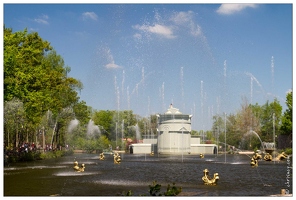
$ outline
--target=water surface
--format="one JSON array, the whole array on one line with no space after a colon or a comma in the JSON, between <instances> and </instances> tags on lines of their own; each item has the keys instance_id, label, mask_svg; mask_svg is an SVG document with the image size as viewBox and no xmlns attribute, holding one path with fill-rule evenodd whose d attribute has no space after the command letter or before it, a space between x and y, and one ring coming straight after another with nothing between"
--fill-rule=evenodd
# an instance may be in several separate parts
<instances>
[{"instance_id":1,"label":"water surface","mask_svg":"<svg viewBox=\"0 0 296 200\"><path fill-rule=\"evenodd\" d=\"M289 168L291 164L286 160L278 162L268 162L260 159L258 167L250 167L250 155L225 155L207 155L202 159L197 155L178 155L180 156L158 155L151 156L149 155L121 154L122 162L119 164L113 164L113 156L109 155L105 155L106 160L103 161L99 160L99 155L93 154L73 154L75 155L60 158L21 163L13 164L4 168L4 196L48 196L52 195L65 196L116 196L131 190L134 196L145 195L149 196L149 186L155 181L162 186L162 193L166 190L168 184L172 185L174 182L177 187L182 187L182 191L181 196L267 196L280 194L281 189L288 189L290 194L292 193L292 180L289 181L290 187L287 183L287 173L292 173ZM206 167L210 172L210 176L217 172L220 178L217 186L204 185L202 179L203 171ZM80 173L73 171L73 163L76 159L80 164L84 163L86 167L84 172Z\"/></svg>"}]
</instances>

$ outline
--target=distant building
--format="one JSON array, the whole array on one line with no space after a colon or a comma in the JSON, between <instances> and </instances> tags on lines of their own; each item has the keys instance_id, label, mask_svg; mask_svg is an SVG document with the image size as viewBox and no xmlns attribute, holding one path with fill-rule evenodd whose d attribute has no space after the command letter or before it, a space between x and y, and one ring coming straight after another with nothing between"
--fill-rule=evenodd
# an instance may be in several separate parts
<instances>
[{"instance_id":1,"label":"distant building","mask_svg":"<svg viewBox=\"0 0 296 200\"><path fill-rule=\"evenodd\" d=\"M202 153L207 154L212 154L217 153L217 145L213 144L200 144L200 140L199 136L191 136L191 121L192 115L182 114L177 108L173 108L172 103L166 113L162 114L157 114L158 124L157 129L158 133L157 137L147 136L143 139L143 143L139 143L130 145L130 153L139 154L149 154L153 151L154 153L163 154L198 154Z\"/></svg>"},{"instance_id":2,"label":"distant building","mask_svg":"<svg viewBox=\"0 0 296 200\"><path fill-rule=\"evenodd\" d=\"M191 130L191 119L192 115L183 114L178 110L180 109L174 108L171 103L170 107L166 113L157 115L158 121L158 138L157 142L158 146L158 153L163 154L161 153L167 154L190 153L191 135L190 136Z\"/></svg>"}]
</instances>

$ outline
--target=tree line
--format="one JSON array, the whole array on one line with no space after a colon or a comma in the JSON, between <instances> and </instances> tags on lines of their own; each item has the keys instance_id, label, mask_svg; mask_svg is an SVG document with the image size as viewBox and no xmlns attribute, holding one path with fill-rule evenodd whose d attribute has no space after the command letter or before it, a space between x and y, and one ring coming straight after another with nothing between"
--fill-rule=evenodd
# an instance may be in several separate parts
<instances>
[{"instance_id":1,"label":"tree line","mask_svg":"<svg viewBox=\"0 0 296 200\"><path fill-rule=\"evenodd\" d=\"M111 146L115 147L126 148L128 137L133 140L142 139L143 135L152 136L157 135L157 116L142 117L136 114L131 110L120 111L112 110L95 110L81 100L78 94L83 88L83 84L78 80L68 75L71 68L65 65L63 58L56 52L49 42L42 39L37 32L30 32L26 29L22 31L13 32L11 28L4 27L4 124L3 134L5 149L18 149L25 143L34 143L43 150L49 145L53 149L69 146L73 148L85 149L91 151L95 149L107 149ZM245 134L251 130L256 132L265 141L272 141L271 133L275 130L276 134L292 134L292 93L287 94L287 109L282 115L282 107L276 99L272 103L267 102L262 106L257 104L250 105L244 100L240 110L235 114L227 114L226 127L224 116L217 115L213 117L213 129L206 132L206 141L224 141L223 130L227 132L227 143L236 146L242 146L250 148L258 147L258 141L246 138L246 143L242 143ZM192 131L193 135L200 135L202 131ZM76 122L75 127L69 129L72 122ZM89 131L91 124L94 129Z\"/></svg>"},{"instance_id":2,"label":"tree line","mask_svg":"<svg viewBox=\"0 0 296 200\"><path fill-rule=\"evenodd\" d=\"M222 141L222 143L226 140L226 144L238 148L252 150L262 148L262 142L272 143L275 142L277 147L277 142L280 135L292 135L292 91L286 94L286 102L287 108L282 115L282 107L276 98L271 102L267 101L264 105L253 104L255 105L248 104L247 100L243 98L240 110L234 114L217 115L213 117L213 121L212 130L206 134L207 138L212 141Z\"/></svg>"},{"instance_id":3,"label":"tree line","mask_svg":"<svg viewBox=\"0 0 296 200\"><path fill-rule=\"evenodd\" d=\"M34 143L38 146L44 149L49 146L53 149L63 146L71 146L84 149L91 148L91 146L100 146L105 149L110 145L118 145L122 146L122 138L131 137L135 137L137 127L141 133L152 131L148 129L149 124L148 119L135 115L132 111L97 111L86 105L86 101L81 101L77 93L84 88L79 80L68 76L71 69L69 66L65 66L63 58L56 52L49 42L42 39L37 32L33 32L29 33L27 29L17 32L13 32L11 28L4 27L4 128L3 135L5 147L11 149L18 149L25 143ZM91 139L87 134L88 128L91 119L100 130L99 133L95 133ZM80 123L70 133L68 129L72 120L76 120ZM155 121L155 117L152 116L151 119Z\"/></svg>"}]
</instances>

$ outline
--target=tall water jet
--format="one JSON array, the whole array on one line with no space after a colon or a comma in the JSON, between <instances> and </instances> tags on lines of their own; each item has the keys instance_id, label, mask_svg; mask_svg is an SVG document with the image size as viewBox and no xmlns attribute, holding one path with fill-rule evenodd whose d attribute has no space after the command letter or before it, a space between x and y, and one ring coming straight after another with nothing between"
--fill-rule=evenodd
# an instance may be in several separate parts
<instances>
[{"instance_id":1,"label":"tall water jet","mask_svg":"<svg viewBox=\"0 0 296 200\"><path fill-rule=\"evenodd\" d=\"M251 88L250 96L251 100L251 104L252 104L253 94L253 77L251 77L251 81L250 86L251 84L250 88Z\"/></svg>"},{"instance_id":2,"label":"tall water jet","mask_svg":"<svg viewBox=\"0 0 296 200\"><path fill-rule=\"evenodd\" d=\"M123 143L124 139L124 120L122 120L122 124L121 131L122 135L121 139L122 145L122 149L124 149L124 141Z\"/></svg>"},{"instance_id":3,"label":"tall water jet","mask_svg":"<svg viewBox=\"0 0 296 200\"><path fill-rule=\"evenodd\" d=\"M181 67L180 75L181 89L182 105L183 103L183 110L185 110L184 95L184 82L183 78L184 74L183 71L183 67Z\"/></svg>"},{"instance_id":4,"label":"tall water jet","mask_svg":"<svg viewBox=\"0 0 296 200\"><path fill-rule=\"evenodd\" d=\"M165 86L164 83L165 85L164 81L162 84L161 91L162 105L162 109L164 113L165 109L165 102L164 100L165 96L165 92L164 94L165 90Z\"/></svg>"},{"instance_id":5,"label":"tall water jet","mask_svg":"<svg viewBox=\"0 0 296 200\"><path fill-rule=\"evenodd\" d=\"M101 135L99 134L101 134L100 128L96 125L95 124L93 120L90 120L87 126L87 135L88 137L92 137L96 135L97 134Z\"/></svg>"},{"instance_id":6,"label":"tall water jet","mask_svg":"<svg viewBox=\"0 0 296 200\"><path fill-rule=\"evenodd\" d=\"M143 66L142 69L142 77L141 81L144 87L145 83L144 85L145 79L145 71Z\"/></svg>"},{"instance_id":7,"label":"tall water jet","mask_svg":"<svg viewBox=\"0 0 296 200\"><path fill-rule=\"evenodd\" d=\"M127 100L128 110L130 110L130 100L129 87L127 87Z\"/></svg>"},{"instance_id":8,"label":"tall water jet","mask_svg":"<svg viewBox=\"0 0 296 200\"><path fill-rule=\"evenodd\" d=\"M274 88L274 58L272 55L271 60L271 69L272 83L272 95L274 91L273 92Z\"/></svg>"},{"instance_id":9,"label":"tall water jet","mask_svg":"<svg viewBox=\"0 0 296 200\"><path fill-rule=\"evenodd\" d=\"M227 61L225 59L224 64L224 76L226 79L226 75L227 65L226 66Z\"/></svg>"},{"instance_id":10,"label":"tall water jet","mask_svg":"<svg viewBox=\"0 0 296 200\"><path fill-rule=\"evenodd\" d=\"M125 95L124 91L125 77L125 72L123 69L122 79L122 83L121 86L122 84L121 88L122 102L124 98L124 93Z\"/></svg>"},{"instance_id":11,"label":"tall water jet","mask_svg":"<svg viewBox=\"0 0 296 200\"><path fill-rule=\"evenodd\" d=\"M201 112L202 120L201 118L202 126L202 133L203 143L204 141L204 121L203 123L204 119L203 121L204 115L203 108L204 106L203 101L204 97L203 88L203 82L201 79Z\"/></svg>"},{"instance_id":12,"label":"tall water jet","mask_svg":"<svg viewBox=\"0 0 296 200\"><path fill-rule=\"evenodd\" d=\"M181 81L180 79L181 83L181 94L182 98L183 110L185 110L184 95L184 83L183 78L184 74L183 71L183 67L181 67L180 77ZM183 144L184 144L183 141L183 128L182 128L182 139L181 143L182 145L181 147L182 151L181 149L182 153L182 163L183 161L183 147L184 149ZM182 123L182 127L185 127L184 126Z\"/></svg>"},{"instance_id":13,"label":"tall water jet","mask_svg":"<svg viewBox=\"0 0 296 200\"><path fill-rule=\"evenodd\" d=\"M147 114L149 117L150 109L150 97L148 96L147 110Z\"/></svg>"},{"instance_id":14,"label":"tall water jet","mask_svg":"<svg viewBox=\"0 0 296 200\"><path fill-rule=\"evenodd\" d=\"M138 143L141 137L140 130L138 124L136 124L136 125L132 127L135 129L136 133L136 139L137 143Z\"/></svg>"},{"instance_id":15,"label":"tall water jet","mask_svg":"<svg viewBox=\"0 0 296 200\"><path fill-rule=\"evenodd\" d=\"M75 128L79 125L79 120L75 119L73 120L71 120L68 127L68 133L72 133Z\"/></svg>"},{"instance_id":16,"label":"tall water jet","mask_svg":"<svg viewBox=\"0 0 296 200\"><path fill-rule=\"evenodd\" d=\"M264 152L265 152L265 150L264 145L259 135L257 135L259 134L252 130L248 131L244 136L249 136L253 134L260 140L260 143Z\"/></svg>"},{"instance_id":17,"label":"tall water jet","mask_svg":"<svg viewBox=\"0 0 296 200\"><path fill-rule=\"evenodd\" d=\"M115 75L114 81L115 93L117 101L117 115L116 130L116 148L117 146L117 130L118 132L117 128L118 128L117 126L119 122L119 118L120 102L120 94L119 87L117 85L117 79Z\"/></svg>"},{"instance_id":18,"label":"tall water jet","mask_svg":"<svg viewBox=\"0 0 296 200\"><path fill-rule=\"evenodd\" d=\"M266 97L266 94L262 86L255 76L252 74L248 72L244 73L249 76L251 79L251 102L252 104L253 96L253 81L255 81L260 88L263 95Z\"/></svg>"},{"instance_id":19,"label":"tall water jet","mask_svg":"<svg viewBox=\"0 0 296 200\"><path fill-rule=\"evenodd\" d=\"M224 74L223 78L224 76L223 91L223 112L226 112L227 107L228 107L227 105L229 101L228 100L228 96L227 81L226 83L227 79L227 62L225 59L224 64Z\"/></svg>"},{"instance_id":20,"label":"tall water jet","mask_svg":"<svg viewBox=\"0 0 296 200\"><path fill-rule=\"evenodd\" d=\"M225 126L224 130L225 138L225 164L226 162L226 151L227 153L226 147L227 149L226 143L227 145L226 140L227 142L226 137L226 113L224 113L225 115L225 119L224 117L225 121L225 125L223 126Z\"/></svg>"}]
</instances>

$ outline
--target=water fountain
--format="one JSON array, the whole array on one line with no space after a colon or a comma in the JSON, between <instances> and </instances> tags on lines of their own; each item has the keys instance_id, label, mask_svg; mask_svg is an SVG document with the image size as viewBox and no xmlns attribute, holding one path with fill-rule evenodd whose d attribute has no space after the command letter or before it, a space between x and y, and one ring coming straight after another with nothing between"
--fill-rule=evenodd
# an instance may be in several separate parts
<instances>
[{"instance_id":1,"label":"water fountain","mask_svg":"<svg viewBox=\"0 0 296 200\"><path fill-rule=\"evenodd\" d=\"M75 119L73 120L71 120L69 125L68 128L68 133L72 133L75 128L79 125L79 120Z\"/></svg>"},{"instance_id":2,"label":"water fountain","mask_svg":"<svg viewBox=\"0 0 296 200\"><path fill-rule=\"evenodd\" d=\"M254 134L260 141L260 143L264 153L265 153L265 149L264 144L261 139L260 137L255 131L251 130L247 132L244 136L248 136L252 134Z\"/></svg>"},{"instance_id":3,"label":"water fountain","mask_svg":"<svg viewBox=\"0 0 296 200\"><path fill-rule=\"evenodd\" d=\"M174 183L183 188L180 196L268 196L276 194L283 188L290 189L287 185L287 167L289 157L276 163L265 162L251 169L249 156L235 154L228 154L226 163L226 154L206 155L206 159L186 154L182 150L182 155L161 155L148 157L141 155L124 154L125 158L121 160L119 154L109 155L104 156L104 162L100 162L97 155L84 153L52 160L42 160L31 163L19 163L4 168L4 196L49 196L55 194L62 196L115 196L123 191L132 190L135 196L145 194L149 184L156 180L163 185ZM203 41L201 48L202 55L191 57L210 57L209 63L203 59L200 65L201 74L205 68L209 71L208 75L201 77L194 75L194 80L200 81L200 106L202 137L204 142L205 134L205 122L208 117L204 111L210 103L206 100L205 86L210 87L214 96L206 99L209 100L217 98L217 113L220 113L220 91L224 96L223 106L231 92L226 89L226 60L224 64L224 79L223 92L217 85L222 84L216 79L219 75L211 73L218 68L212 64L215 59L209 56L212 52L207 43ZM161 87L161 101L152 102L159 105L165 110L165 98L173 98L169 92L175 90L175 85L170 82L171 77L166 79L165 72L160 72L154 77L152 87ZM128 110L132 104L137 111L145 107L138 104L147 105L147 102L140 102L138 97L132 98L132 95L139 95L140 85L146 83L144 67L138 66L141 70L141 79L131 94L127 91L127 98ZM123 69L121 93L118 84L116 75L114 81L117 110L123 109L124 89L126 75L134 79L138 77ZM186 97L183 80L188 78L184 76L183 66L181 72L181 87L182 105L185 110L185 102L194 100L194 114L196 100L192 98L197 94L194 90ZM73 173L73 159L88 165L83 173ZM100 129L90 121L88 125L88 135L90 136L96 133L100 133ZM246 73L251 79L251 99L253 99L253 80L262 87L258 81L251 73ZM78 120L73 120L67 132L72 132L78 124ZM218 187L207 187L201 179L203 173L207 184L216 184L219 179ZM134 125L137 142L141 139L138 125ZM116 146L120 124L119 117L117 117L116 128ZM214 179L208 176L208 169L215 172ZM250 134L255 134L262 144L261 139L256 132L250 130ZM226 149L226 128L225 130L225 151ZM149 60L153 60L153 55L149 55ZM193 44L201 44L194 40ZM123 121L121 132L123 137ZM183 128L180 133L184 135ZM136 66L131 69L136 71ZM141 60L144 64L147 60ZM184 147L179 145L179 149ZM152 50L152 54L154 50L151 45ZM221 176L221 179L216 178Z\"/></svg>"},{"instance_id":4,"label":"water fountain","mask_svg":"<svg viewBox=\"0 0 296 200\"><path fill-rule=\"evenodd\" d=\"M132 127L135 129L136 133L136 140L138 143L141 138L141 135L140 130L138 124L136 124L136 125Z\"/></svg>"},{"instance_id":5,"label":"water fountain","mask_svg":"<svg viewBox=\"0 0 296 200\"><path fill-rule=\"evenodd\" d=\"M89 137L93 137L96 133L97 134L101 135L101 132L99 126L95 125L93 120L90 120L87 126L87 134Z\"/></svg>"}]
</instances>

